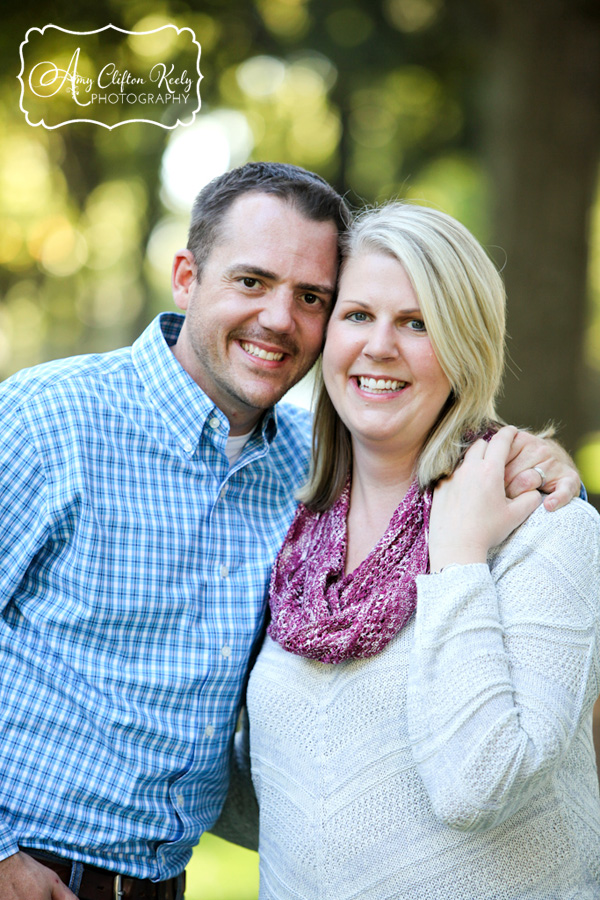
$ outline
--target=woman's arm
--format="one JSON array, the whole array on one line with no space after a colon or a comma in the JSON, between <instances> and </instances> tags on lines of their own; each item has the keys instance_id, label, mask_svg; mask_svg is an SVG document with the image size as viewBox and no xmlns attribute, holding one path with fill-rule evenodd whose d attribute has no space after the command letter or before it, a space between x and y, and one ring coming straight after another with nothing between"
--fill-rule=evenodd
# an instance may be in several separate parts
<instances>
[{"instance_id":1,"label":"woman's arm","mask_svg":"<svg viewBox=\"0 0 600 900\"><path fill-rule=\"evenodd\" d=\"M491 534L500 534L514 510L507 513L504 498L493 497L494 465L502 466L501 453L485 469L465 463L461 474L437 511L432 509L434 536L432 556L447 554L443 573L419 577L414 645L409 670L408 703L409 732L415 759L437 816L451 827L476 831L496 826L520 809L559 767L600 690L598 642L598 609L600 593L600 529L598 516L593 509L578 500L551 516L541 508L506 542L489 566L475 558ZM468 525L447 517L456 490L463 495L456 514L469 519ZM487 493L485 514L468 498L471 488ZM459 558L452 560L451 545Z\"/></svg>"}]
</instances>

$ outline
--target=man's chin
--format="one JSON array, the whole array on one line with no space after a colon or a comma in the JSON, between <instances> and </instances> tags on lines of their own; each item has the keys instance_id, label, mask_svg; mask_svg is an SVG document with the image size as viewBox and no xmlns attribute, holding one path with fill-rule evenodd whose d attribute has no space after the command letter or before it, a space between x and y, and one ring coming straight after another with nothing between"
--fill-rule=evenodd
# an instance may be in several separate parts
<instances>
[{"instance_id":1,"label":"man's chin","mask_svg":"<svg viewBox=\"0 0 600 900\"><path fill-rule=\"evenodd\" d=\"M279 391L246 392L244 399L245 403L251 408L257 410L265 411L271 408L283 398L292 385L290 385Z\"/></svg>"}]
</instances>

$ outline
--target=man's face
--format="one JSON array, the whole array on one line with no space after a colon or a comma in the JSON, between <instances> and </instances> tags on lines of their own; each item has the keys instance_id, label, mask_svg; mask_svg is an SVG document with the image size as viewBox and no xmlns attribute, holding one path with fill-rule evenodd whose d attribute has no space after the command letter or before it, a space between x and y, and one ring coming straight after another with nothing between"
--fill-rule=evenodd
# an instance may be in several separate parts
<instances>
[{"instance_id":1,"label":"man's face","mask_svg":"<svg viewBox=\"0 0 600 900\"><path fill-rule=\"evenodd\" d=\"M204 265L199 283L192 254L186 250L176 254L173 271L173 291L176 304L188 313L173 352L180 363L231 422L231 434L243 434L252 429L264 411L280 399L312 366L322 347L324 330L331 307L337 272L337 230L334 221L318 222L308 219L279 197L253 191L238 198L226 214L218 239Z\"/></svg>"}]
</instances>

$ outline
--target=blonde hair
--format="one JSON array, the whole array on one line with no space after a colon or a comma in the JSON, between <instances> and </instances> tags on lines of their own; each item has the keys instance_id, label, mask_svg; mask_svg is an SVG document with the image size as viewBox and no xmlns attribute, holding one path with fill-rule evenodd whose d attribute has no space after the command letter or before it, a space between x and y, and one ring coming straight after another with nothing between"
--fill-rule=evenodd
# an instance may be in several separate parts
<instances>
[{"instance_id":1,"label":"blonde hair","mask_svg":"<svg viewBox=\"0 0 600 900\"><path fill-rule=\"evenodd\" d=\"M495 407L504 366L505 316L506 299L503 282L496 268L480 244L466 228L450 216L437 210L404 202L392 202L379 208L367 210L360 214L344 238L342 269L346 260L371 253L385 253L402 265L418 298L426 328L437 358L451 385L451 394L425 441L417 462L416 475L423 489L453 471L462 456L470 435L480 433L492 423L499 422ZM352 458L350 435L338 416L325 389L320 368L317 375L315 415L313 429L313 456L310 477L298 497L307 505L320 511L328 508L341 493Z\"/></svg>"}]
</instances>

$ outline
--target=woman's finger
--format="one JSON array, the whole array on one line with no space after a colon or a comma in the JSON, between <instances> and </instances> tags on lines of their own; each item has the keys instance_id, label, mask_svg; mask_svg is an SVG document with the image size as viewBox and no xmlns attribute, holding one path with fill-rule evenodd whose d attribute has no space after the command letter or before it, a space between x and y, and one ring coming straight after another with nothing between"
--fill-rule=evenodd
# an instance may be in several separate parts
<instances>
[{"instance_id":1,"label":"woman's finger","mask_svg":"<svg viewBox=\"0 0 600 900\"><path fill-rule=\"evenodd\" d=\"M517 433L517 429L512 426L506 426L502 428L492 437L487 446L486 459L491 462L495 462L501 465L503 471L510 456L513 443Z\"/></svg>"},{"instance_id":2,"label":"woman's finger","mask_svg":"<svg viewBox=\"0 0 600 900\"><path fill-rule=\"evenodd\" d=\"M511 532L521 525L543 502L544 498L536 489L522 494L513 500L508 501L508 518L511 528Z\"/></svg>"},{"instance_id":3,"label":"woman's finger","mask_svg":"<svg viewBox=\"0 0 600 900\"><path fill-rule=\"evenodd\" d=\"M481 438L475 441L468 449L464 455L464 459L472 459L470 460L482 459L485 457L487 449L487 443Z\"/></svg>"}]
</instances>

